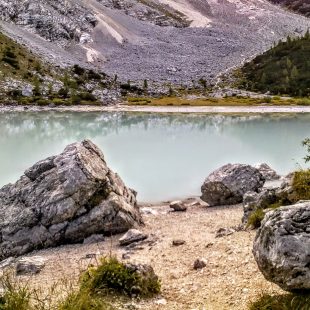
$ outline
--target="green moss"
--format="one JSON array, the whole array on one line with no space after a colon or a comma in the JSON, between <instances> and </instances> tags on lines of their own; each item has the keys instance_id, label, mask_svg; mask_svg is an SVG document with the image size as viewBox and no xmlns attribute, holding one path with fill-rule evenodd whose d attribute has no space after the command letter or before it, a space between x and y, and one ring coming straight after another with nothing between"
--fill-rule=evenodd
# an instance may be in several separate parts
<instances>
[{"instance_id":1,"label":"green moss","mask_svg":"<svg viewBox=\"0 0 310 310\"><path fill-rule=\"evenodd\" d=\"M274 295L264 294L255 301L250 303L248 309L251 310L310 310L310 294L304 295L289 294L279 295Z\"/></svg>"}]
</instances>

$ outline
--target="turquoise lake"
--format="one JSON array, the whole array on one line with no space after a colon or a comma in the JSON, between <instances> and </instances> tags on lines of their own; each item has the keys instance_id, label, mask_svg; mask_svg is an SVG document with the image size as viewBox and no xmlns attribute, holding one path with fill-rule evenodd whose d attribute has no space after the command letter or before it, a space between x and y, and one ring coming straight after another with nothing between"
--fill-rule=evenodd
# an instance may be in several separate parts
<instances>
[{"instance_id":1,"label":"turquoise lake","mask_svg":"<svg viewBox=\"0 0 310 310\"><path fill-rule=\"evenodd\" d=\"M67 144L87 138L95 142L102 150L109 166L122 177L126 184L138 191L138 200L151 202L179 198L200 194L200 187L209 173L222 165L229 163L243 163L254 164L265 161L281 174L286 174L297 168L306 167L303 160L306 152L300 144L303 139L310 136L310 114L235 115L159 114L114 112L54 112L10 112L0 113L0 186L16 181L26 169L37 161L54 154L60 153Z\"/></svg>"}]
</instances>

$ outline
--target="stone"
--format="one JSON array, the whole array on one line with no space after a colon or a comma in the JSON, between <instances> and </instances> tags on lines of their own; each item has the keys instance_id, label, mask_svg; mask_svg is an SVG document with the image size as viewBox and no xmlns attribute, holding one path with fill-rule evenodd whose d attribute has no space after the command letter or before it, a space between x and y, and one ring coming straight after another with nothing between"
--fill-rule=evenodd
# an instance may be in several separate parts
<instances>
[{"instance_id":1,"label":"stone","mask_svg":"<svg viewBox=\"0 0 310 310\"><path fill-rule=\"evenodd\" d=\"M21 91L22 92L22 96L27 97L32 97L33 95L33 86L31 85L27 85L23 87Z\"/></svg>"},{"instance_id":2,"label":"stone","mask_svg":"<svg viewBox=\"0 0 310 310\"><path fill-rule=\"evenodd\" d=\"M142 214L149 215L158 215L158 212L155 210L149 207L144 207L140 209L140 211Z\"/></svg>"},{"instance_id":3,"label":"stone","mask_svg":"<svg viewBox=\"0 0 310 310\"><path fill-rule=\"evenodd\" d=\"M0 269L4 269L11 266L15 263L15 258L11 257L8 257L8 258L0 262Z\"/></svg>"},{"instance_id":4,"label":"stone","mask_svg":"<svg viewBox=\"0 0 310 310\"><path fill-rule=\"evenodd\" d=\"M266 180L267 181L276 180L280 179L280 175L278 175L276 171L269 166L268 164L264 163L258 163L260 164L256 164L254 167L259 170L259 171L263 176Z\"/></svg>"},{"instance_id":5,"label":"stone","mask_svg":"<svg viewBox=\"0 0 310 310\"><path fill-rule=\"evenodd\" d=\"M45 266L46 259L40 256L35 256L31 257L25 257L18 260L16 264L16 275L31 275L39 273Z\"/></svg>"},{"instance_id":6,"label":"stone","mask_svg":"<svg viewBox=\"0 0 310 310\"><path fill-rule=\"evenodd\" d=\"M194 268L196 270L202 269L206 267L207 265L207 261L204 259L196 259L194 263L193 269Z\"/></svg>"},{"instance_id":7,"label":"stone","mask_svg":"<svg viewBox=\"0 0 310 310\"><path fill-rule=\"evenodd\" d=\"M125 263L125 266L128 271L136 273L140 278L142 280L141 283L154 283L159 281L158 277L155 273L153 267L147 264L141 264ZM138 295L142 292L143 288L138 286L136 286L132 289L131 293L134 295Z\"/></svg>"},{"instance_id":8,"label":"stone","mask_svg":"<svg viewBox=\"0 0 310 310\"><path fill-rule=\"evenodd\" d=\"M173 246L177 246L184 245L186 243L185 240L176 239L178 240L173 240L172 244Z\"/></svg>"},{"instance_id":9,"label":"stone","mask_svg":"<svg viewBox=\"0 0 310 310\"><path fill-rule=\"evenodd\" d=\"M237 204L242 202L244 194L249 191L259 192L262 188L265 182L265 179L257 169L249 165L237 164L228 164L216 170L208 176L201 188L202 194L201 199L209 204L209 206L216 206Z\"/></svg>"},{"instance_id":10,"label":"stone","mask_svg":"<svg viewBox=\"0 0 310 310\"><path fill-rule=\"evenodd\" d=\"M94 234L104 234L108 235L125 232L129 229L142 223L142 219L136 203L136 192L126 187L120 177L108 168L101 150L89 140L68 145L62 153L40 161L25 171L24 175L14 184L9 184L0 189L0 259L4 259L10 256L19 256L36 249L58 246L62 244L82 242L86 238Z\"/></svg>"},{"instance_id":11,"label":"stone","mask_svg":"<svg viewBox=\"0 0 310 310\"><path fill-rule=\"evenodd\" d=\"M243 206L243 210L244 214L243 215L242 222L243 224L247 224L248 220L252 213L256 211L258 209L266 209L270 207L270 205L277 203L279 199L276 193L277 190L273 188L264 188L260 193L252 192L248 192L244 195Z\"/></svg>"},{"instance_id":12,"label":"stone","mask_svg":"<svg viewBox=\"0 0 310 310\"><path fill-rule=\"evenodd\" d=\"M174 201L172 202L171 202L169 206L175 211L178 212L185 212L187 210L187 206L181 201Z\"/></svg>"},{"instance_id":13,"label":"stone","mask_svg":"<svg viewBox=\"0 0 310 310\"><path fill-rule=\"evenodd\" d=\"M254 257L260 270L266 279L280 286L282 289L293 292L297 292L310 291L310 201L306 201L292 205L279 208L266 214L261 226L258 230L254 241L253 250Z\"/></svg>"},{"instance_id":14,"label":"stone","mask_svg":"<svg viewBox=\"0 0 310 310\"><path fill-rule=\"evenodd\" d=\"M147 235L136 229L130 229L126 234L122 236L119 240L120 245L123 246L130 245L130 244L144 240L148 238L148 235Z\"/></svg>"},{"instance_id":15,"label":"stone","mask_svg":"<svg viewBox=\"0 0 310 310\"><path fill-rule=\"evenodd\" d=\"M226 236L228 236L234 233L235 231L235 229L231 228L221 228L219 229L218 229L215 236L216 238L220 238Z\"/></svg>"},{"instance_id":16,"label":"stone","mask_svg":"<svg viewBox=\"0 0 310 310\"><path fill-rule=\"evenodd\" d=\"M106 239L105 238L102 234L94 234L84 239L83 244L90 244L102 242Z\"/></svg>"},{"instance_id":17,"label":"stone","mask_svg":"<svg viewBox=\"0 0 310 310\"><path fill-rule=\"evenodd\" d=\"M157 300L156 299L155 304L160 305L164 305L162 306L167 305L167 300L164 298L162 298Z\"/></svg>"}]
</instances>

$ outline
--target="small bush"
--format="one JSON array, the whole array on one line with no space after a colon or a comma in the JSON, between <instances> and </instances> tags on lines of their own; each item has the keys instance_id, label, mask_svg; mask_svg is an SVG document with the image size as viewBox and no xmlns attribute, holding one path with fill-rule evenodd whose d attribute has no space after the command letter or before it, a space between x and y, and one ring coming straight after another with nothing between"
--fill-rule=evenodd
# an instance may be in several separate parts
<instances>
[{"instance_id":1,"label":"small bush","mask_svg":"<svg viewBox=\"0 0 310 310\"><path fill-rule=\"evenodd\" d=\"M82 98L77 94L75 94L71 96L71 102L73 105L77 105L81 104Z\"/></svg>"},{"instance_id":2,"label":"small bush","mask_svg":"<svg viewBox=\"0 0 310 310\"><path fill-rule=\"evenodd\" d=\"M79 95L82 100L89 101L93 101L93 102L97 100L95 96L92 93L88 92L83 92L79 94Z\"/></svg>"},{"instance_id":3,"label":"small bush","mask_svg":"<svg viewBox=\"0 0 310 310\"><path fill-rule=\"evenodd\" d=\"M260 298L253 302L249 303L249 310L310 310L310 294L304 295L289 294L279 295L275 295L263 294Z\"/></svg>"},{"instance_id":4,"label":"small bush","mask_svg":"<svg viewBox=\"0 0 310 310\"><path fill-rule=\"evenodd\" d=\"M265 214L263 210L264 209L259 208L255 210L249 217L247 225L249 227L251 227L255 229L259 228L261 225L261 223L264 218Z\"/></svg>"},{"instance_id":5,"label":"small bush","mask_svg":"<svg viewBox=\"0 0 310 310\"><path fill-rule=\"evenodd\" d=\"M48 102L50 101L42 98L35 101L35 103L39 106L45 106L49 105L50 102Z\"/></svg>"},{"instance_id":6,"label":"small bush","mask_svg":"<svg viewBox=\"0 0 310 310\"><path fill-rule=\"evenodd\" d=\"M160 291L160 283L157 277L152 278L150 277L143 277L135 271L129 268L124 264L120 262L112 256L111 258L102 258L100 265L96 268L91 268L82 276L82 288L86 288L93 292L100 291L112 291L130 296L135 295L139 295L143 297L149 297L159 293Z\"/></svg>"},{"instance_id":7,"label":"small bush","mask_svg":"<svg viewBox=\"0 0 310 310\"><path fill-rule=\"evenodd\" d=\"M3 57L2 60L3 61L12 66L13 68L17 69L21 68L19 66L18 60L17 60L14 58L7 57Z\"/></svg>"},{"instance_id":8,"label":"small bush","mask_svg":"<svg viewBox=\"0 0 310 310\"><path fill-rule=\"evenodd\" d=\"M304 170L298 171L294 173L293 182L292 186L294 191L294 196L293 198L296 202L300 200L309 200L310 198L310 169L308 170Z\"/></svg>"},{"instance_id":9,"label":"small bush","mask_svg":"<svg viewBox=\"0 0 310 310\"><path fill-rule=\"evenodd\" d=\"M73 67L73 72L78 75L80 76L84 74L85 73L85 69L81 67L77 64L76 63Z\"/></svg>"},{"instance_id":10,"label":"small bush","mask_svg":"<svg viewBox=\"0 0 310 310\"><path fill-rule=\"evenodd\" d=\"M65 105L66 104L66 100L58 98L54 98L53 100L52 98L52 103L56 105L56 106L59 105Z\"/></svg>"}]
</instances>

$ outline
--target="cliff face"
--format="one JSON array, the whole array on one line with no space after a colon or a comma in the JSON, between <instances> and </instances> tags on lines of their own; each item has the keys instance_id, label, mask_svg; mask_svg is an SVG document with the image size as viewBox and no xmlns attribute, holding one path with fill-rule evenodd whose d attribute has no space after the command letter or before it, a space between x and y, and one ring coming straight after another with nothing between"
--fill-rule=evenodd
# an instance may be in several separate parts
<instances>
[{"instance_id":1,"label":"cliff face","mask_svg":"<svg viewBox=\"0 0 310 310\"><path fill-rule=\"evenodd\" d=\"M304 17L293 14L267 1L220 1L210 0L206 3L199 0L119 0L115 1L105 0L39 0L34 2L29 0L0 0L0 26L5 34L28 47L42 58L62 67L77 64L97 68L113 76L117 74L122 81L133 80L169 81L173 83L190 83L201 78L212 79L229 68L237 65L270 47L274 42L288 35L299 35L310 26L310 21Z\"/></svg>"}]
</instances>

